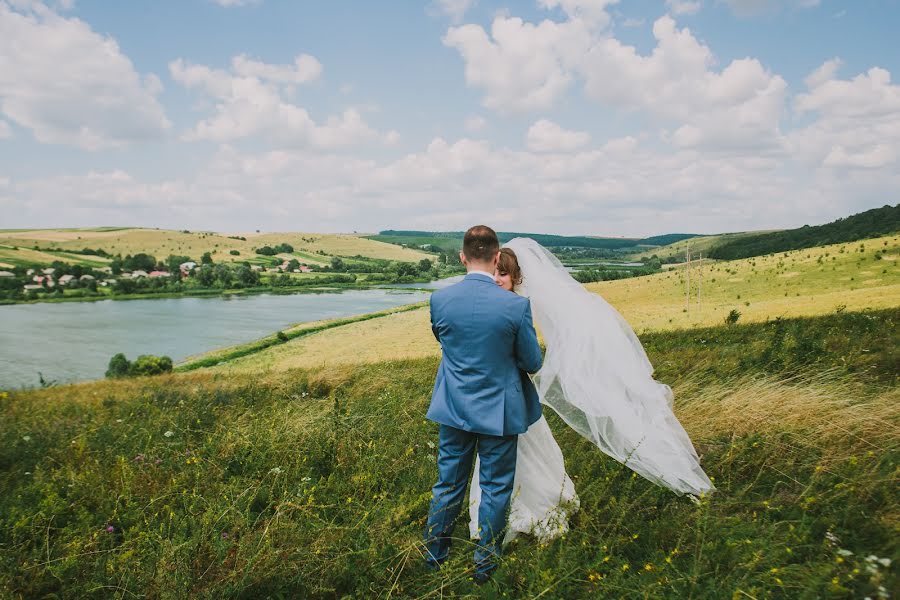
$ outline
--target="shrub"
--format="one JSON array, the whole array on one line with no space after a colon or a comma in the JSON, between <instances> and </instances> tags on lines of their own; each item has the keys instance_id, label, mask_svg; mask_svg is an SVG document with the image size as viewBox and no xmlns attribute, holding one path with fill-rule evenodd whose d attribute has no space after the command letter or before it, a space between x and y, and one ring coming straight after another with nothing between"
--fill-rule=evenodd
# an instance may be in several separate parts
<instances>
[{"instance_id":1,"label":"shrub","mask_svg":"<svg viewBox=\"0 0 900 600\"><path fill-rule=\"evenodd\" d=\"M726 325L733 325L737 323L741 315L739 311L735 309L732 309L729 314L725 317L724 321Z\"/></svg>"}]
</instances>

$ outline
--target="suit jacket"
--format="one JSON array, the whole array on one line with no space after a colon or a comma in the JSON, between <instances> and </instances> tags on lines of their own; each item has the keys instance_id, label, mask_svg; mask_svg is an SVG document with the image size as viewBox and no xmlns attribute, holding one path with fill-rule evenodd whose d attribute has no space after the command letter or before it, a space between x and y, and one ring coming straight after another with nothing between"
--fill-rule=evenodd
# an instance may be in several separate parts
<instances>
[{"instance_id":1,"label":"suit jacket","mask_svg":"<svg viewBox=\"0 0 900 600\"><path fill-rule=\"evenodd\" d=\"M538 371L543 361L533 323L530 303L528 299L502 289L488 276L474 273L466 276L461 282L434 292L430 299L431 322L433 333L442 346L442 357L437 373L427 419L467 431L499 436L524 433L541 415L539 396L527 374Z\"/></svg>"}]
</instances>

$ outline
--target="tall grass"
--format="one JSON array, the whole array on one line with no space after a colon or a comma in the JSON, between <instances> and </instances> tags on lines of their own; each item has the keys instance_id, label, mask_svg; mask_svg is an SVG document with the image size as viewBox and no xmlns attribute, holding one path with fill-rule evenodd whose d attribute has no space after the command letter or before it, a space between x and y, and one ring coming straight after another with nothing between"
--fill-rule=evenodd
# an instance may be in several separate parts
<instances>
[{"instance_id":1,"label":"tall grass","mask_svg":"<svg viewBox=\"0 0 900 600\"><path fill-rule=\"evenodd\" d=\"M544 545L524 537L511 544L491 585L476 588L471 581L471 554L464 521L459 523L450 562L436 575L422 568L419 543L435 473L436 425L424 419L437 362L434 358L252 376L201 372L0 394L0 595L11 597L288 598L396 597L693 598L861 598L897 588L896 569L876 559L897 559L900 522L897 506L898 392L893 382L873 376L874 370L848 372L835 363L772 372L759 358L738 371L684 370L664 379L676 390L675 409L719 490L697 506L636 476L571 431L553 414L547 415L582 503L566 536ZM750 342L746 353L756 356L761 350Z\"/></svg>"}]
</instances>

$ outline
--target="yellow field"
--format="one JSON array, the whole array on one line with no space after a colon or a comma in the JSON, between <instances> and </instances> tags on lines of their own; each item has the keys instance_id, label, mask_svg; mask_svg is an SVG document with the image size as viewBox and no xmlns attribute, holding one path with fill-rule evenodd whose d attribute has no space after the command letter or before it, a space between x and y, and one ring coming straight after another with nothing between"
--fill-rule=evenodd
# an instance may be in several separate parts
<instances>
[{"instance_id":1,"label":"yellow field","mask_svg":"<svg viewBox=\"0 0 900 600\"><path fill-rule=\"evenodd\" d=\"M691 306L686 312L686 275L684 266L654 276L590 284L586 286L590 291L600 294L621 312L637 331L673 329L720 324L733 308L741 313L740 321L762 321L780 316L788 317L829 313L843 305L849 310L875 309L900 305L900 271L896 260L900 249L900 236L894 235L864 241L782 253L772 256L703 264L702 273L695 263L691 270ZM702 302L700 307L697 299L698 285ZM883 257L875 259L876 252Z\"/></svg>"},{"instance_id":2,"label":"yellow field","mask_svg":"<svg viewBox=\"0 0 900 600\"><path fill-rule=\"evenodd\" d=\"M829 313L844 305L848 311L900 306L900 272L897 259L900 252L900 236L894 235L866 241L784 253L771 257L762 257L704 265L701 286L702 310L697 307L696 293L700 270L695 266L691 274L693 301L690 312L685 312L684 267L652 276L589 284L586 289L600 294L619 310L638 332L721 324L732 308L741 312L740 322L756 322L777 317L808 316ZM438 354L440 349L432 336L427 308L344 326L314 334L217 366L216 370L259 372L276 371L294 367L309 367L389 360ZM883 258L875 259L876 250Z\"/></svg>"},{"instance_id":3,"label":"yellow field","mask_svg":"<svg viewBox=\"0 0 900 600\"><path fill-rule=\"evenodd\" d=\"M327 264L333 256L352 256L359 255L370 258L415 262L432 255L351 235L288 233L258 233L232 234L247 240L233 239L228 234L209 232L186 232L171 230L133 228L118 230L0 230L0 246L18 246L20 250L5 249L21 260L31 260L25 249L35 246L65 250L80 250L84 248L101 248L111 254L127 254L147 253L162 259L171 254L188 256L198 261L204 252L210 252L215 262L241 261L258 256L252 248L289 242L295 249L295 255L301 262ZM236 256L230 254L231 249L241 253ZM278 255L289 260L290 255Z\"/></svg>"}]
</instances>

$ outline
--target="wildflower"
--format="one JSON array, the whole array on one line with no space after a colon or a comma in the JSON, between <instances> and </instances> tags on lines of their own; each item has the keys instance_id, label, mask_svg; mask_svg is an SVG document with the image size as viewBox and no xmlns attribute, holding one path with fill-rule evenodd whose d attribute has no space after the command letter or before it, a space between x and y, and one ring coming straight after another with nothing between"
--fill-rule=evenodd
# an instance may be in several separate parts
<instances>
[{"instance_id":1,"label":"wildflower","mask_svg":"<svg viewBox=\"0 0 900 600\"><path fill-rule=\"evenodd\" d=\"M170 430L167 430L163 435L168 438L174 436L174 432Z\"/></svg>"},{"instance_id":2,"label":"wildflower","mask_svg":"<svg viewBox=\"0 0 900 600\"><path fill-rule=\"evenodd\" d=\"M311 481L311 477L307 477L309 476L301 478L301 482L304 483L310 482Z\"/></svg>"},{"instance_id":3,"label":"wildflower","mask_svg":"<svg viewBox=\"0 0 900 600\"><path fill-rule=\"evenodd\" d=\"M639 535L640 534L633 534L632 537L632 539L638 539Z\"/></svg>"},{"instance_id":4,"label":"wildflower","mask_svg":"<svg viewBox=\"0 0 900 600\"><path fill-rule=\"evenodd\" d=\"M123 421L123 419L116 419L116 423L122 423Z\"/></svg>"},{"instance_id":5,"label":"wildflower","mask_svg":"<svg viewBox=\"0 0 900 600\"><path fill-rule=\"evenodd\" d=\"M28 442L32 439L31 438L29 435L26 435L22 437L23 441Z\"/></svg>"},{"instance_id":6,"label":"wildflower","mask_svg":"<svg viewBox=\"0 0 900 600\"><path fill-rule=\"evenodd\" d=\"M833 583L831 584L838 585L839 583L839 577L834 577L831 582Z\"/></svg>"},{"instance_id":7,"label":"wildflower","mask_svg":"<svg viewBox=\"0 0 900 600\"><path fill-rule=\"evenodd\" d=\"M608 555L604 557L603 562L609 562L610 558Z\"/></svg>"},{"instance_id":8,"label":"wildflower","mask_svg":"<svg viewBox=\"0 0 900 600\"><path fill-rule=\"evenodd\" d=\"M838 551L837 549L837 554L844 557L848 557L853 555L853 552L845 549L839 549Z\"/></svg>"},{"instance_id":9,"label":"wildflower","mask_svg":"<svg viewBox=\"0 0 900 600\"><path fill-rule=\"evenodd\" d=\"M818 473L822 471L823 469L824 468L820 465L817 465L815 468L815 472Z\"/></svg>"},{"instance_id":10,"label":"wildflower","mask_svg":"<svg viewBox=\"0 0 900 600\"><path fill-rule=\"evenodd\" d=\"M774 567L770 569L770 573L773 574L777 574L779 571L780 570L776 567Z\"/></svg>"},{"instance_id":11,"label":"wildflower","mask_svg":"<svg viewBox=\"0 0 900 600\"><path fill-rule=\"evenodd\" d=\"M162 463L162 459L158 458L154 461L155 466L156 465L158 465Z\"/></svg>"},{"instance_id":12,"label":"wildflower","mask_svg":"<svg viewBox=\"0 0 900 600\"><path fill-rule=\"evenodd\" d=\"M271 469L270 469L269 473L272 474L277 475L282 473L283 472L281 468L277 466Z\"/></svg>"},{"instance_id":13,"label":"wildflower","mask_svg":"<svg viewBox=\"0 0 900 600\"><path fill-rule=\"evenodd\" d=\"M430 449L434 449L435 448L435 444L433 442L429 441L428 440L427 445Z\"/></svg>"},{"instance_id":14,"label":"wildflower","mask_svg":"<svg viewBox=\"0 0 900 600\"><path fill-rule=\"evenodd\" d=\"M630 569L630 565L627 563L625 563L622 567L622 571L624 572L629 570Z\"/></svg>"},{"instance_id":15,"label":"wildflower","mask_svg":"<svg viewBox=\"0 0 900 600\"><path fill-rule=\"evenodd\" d=\"M603 576L601 574L595 573L591 572L588 577L589 581L593 582L601 580Z\"/></svg>"},{"instance_id":16,"label":"wildflower","mask_svg":"<svg viewBox=\"0 0 900 600\"><path fill-rule=\"evenodd\" d=\"M653 566L651 563L647 563L646 565L645 563L644 570L647 571L652 571L654 567Z\"/></svg>"},{"instance_id":17,"label":"wildflower","mask_svg":"<svg viewBox=\"0 0 900 600\"><path fill-rule=\"evenodd\" d=\"M223 539L227 539L229 538L229 534L227 532L223 531L222 533L221 531L221 538Z\"/></svg>"},{"instance_id":18,"label":"wildflower","mask_svg":"<svg viewBox=\"0 0 900 600\"><path fill-rule=\"evenodd\" d=\"M109 533L113 533L115 530L114 526L110 525L109 524L106 528L106 531Z\"/></svg>"},{"instance_id":19,"label":"wildflower","mask_svg":"<svg viewBox=\"0 0 900 600\"><path fill-rule=\"evenodd\" d=\"M146 459L145 458L144 454L137 454L134 458L133 460L136 462L142 462Z\"/></svg>"},{"instance_id":20,"label":"wildflower","mask_svg":"<svg viewBox=\"0 0 900 600\"><path fill-rule=\"evenodd\" d=\"M783 583L781 579L777 577L776 576L775 580L777 584L781 585Z\"/></svg>"}]
</instances>

